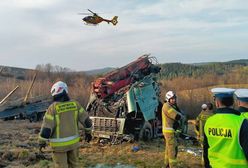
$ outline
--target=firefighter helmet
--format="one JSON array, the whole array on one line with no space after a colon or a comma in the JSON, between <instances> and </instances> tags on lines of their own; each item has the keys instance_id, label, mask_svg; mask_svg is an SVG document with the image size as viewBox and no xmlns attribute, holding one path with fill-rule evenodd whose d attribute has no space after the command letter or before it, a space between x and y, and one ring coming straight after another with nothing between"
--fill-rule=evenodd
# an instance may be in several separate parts
<instances>
[{"instance_id":1,"label":"firefighter helmet","mask_svg":"<svg viewBox=\"0 0 248 168\"><path fill-rule=\"evenodd\" d=\"M61 81L56 82L52 87L51 90L51 95L54 96L64 92L65 91L68 95L68 89L67 84Z\"/></svg>"},{"instance_id":2,"label":"firefighter helmet","mask_svg":"<svg viewBox=\"0 0 248 168\"><path fill-rule=\"evenodd\" d=\"M174 97L176 97L176 94L172 91L168 91L165 95L165 100L168 101L170 101L168 100Z\"/></svg>"},{"instance_id":3,"label":"firefighter helmet","mask_svg":"<svg viewBox=\"0 0 248 168\"><path fill-rule=\"evenodd\" d=\"M206 105L208 104L202 104L201 108L203 109L201 110L206 110L208 106Z\"/></svg>"}]
</instances>

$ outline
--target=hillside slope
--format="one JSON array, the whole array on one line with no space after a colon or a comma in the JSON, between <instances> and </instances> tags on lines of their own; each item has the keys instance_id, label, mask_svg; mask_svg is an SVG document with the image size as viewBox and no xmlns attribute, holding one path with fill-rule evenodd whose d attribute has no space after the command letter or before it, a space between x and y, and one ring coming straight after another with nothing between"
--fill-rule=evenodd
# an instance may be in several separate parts
<instances>
[{"instance_id":1,"label":"hillside slope","mask_svg":"<svg viewBox=\"0 0 248 168\"><path fill-rule=\"evenodd\" d=\"M244 67L248 67L248 59L243 59L245 60L236 60L225 62L215 62L200 64L188 64L176 63L172 63L160 64L161 68L161 78L164 79L170 79L178 77L198 77L202 76L206 74L223 75L235 70L240 69L245 69L248 73L248 68L244 68Z\"/></svg>"}]
</instances>

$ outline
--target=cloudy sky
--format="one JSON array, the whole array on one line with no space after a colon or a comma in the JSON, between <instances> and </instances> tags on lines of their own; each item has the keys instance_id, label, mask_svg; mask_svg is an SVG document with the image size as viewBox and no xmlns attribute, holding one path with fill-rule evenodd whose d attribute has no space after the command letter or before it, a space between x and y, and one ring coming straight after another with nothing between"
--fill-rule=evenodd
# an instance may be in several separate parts
<instances>
[{"instance_id":1,"label":"cloudy sky","mask_svg":"<svg viewBox=\"0 0 248 168\"><path fill-rule=\"evenodd\" d=\"M215 61L224 61L236 59L248 58L248 0L125 0L121 1L117 0L23 0L0 0L0 65L13 66L27 68L35 68L37 64L43 64L50 63L54 65L58 65L76 70L87 70L108 67L119 67L126 64L140 56L146 53L150 53L157 58L160 63L176 62L189 63ZM105 18L111 18L115 15L119 16L119 22L116 27L104 22L96 26L88 26L83 23L81 18L85 16L78 15L79 12L87 12L87 9L91 9Z\"/></svg>"}]
</instances>

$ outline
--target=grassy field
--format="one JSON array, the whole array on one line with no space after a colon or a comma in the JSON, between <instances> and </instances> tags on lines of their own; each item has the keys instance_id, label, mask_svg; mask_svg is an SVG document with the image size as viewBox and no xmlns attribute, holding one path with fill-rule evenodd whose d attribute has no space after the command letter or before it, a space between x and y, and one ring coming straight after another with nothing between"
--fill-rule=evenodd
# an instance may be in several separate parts
<instances>
[{"instance_id":1,"label":"grassy field","mask_svg":"<svg viewBox=\"0 0 248 168\"><path fill-rule=\"evenodd\" d=\"M90 143L81 142L80 155L80 167L97 167L101 168L110 167L135 167L139 168L148 167L163 167L164 149L164 143L163 139L156 139L153 141L148 143L148 142L125 143L117 145L101 145L95 140ZM0 121L0 129L1 127L0 136L0 167L19 168L25 167L34 168L42 167L47 168L52 167L51 152L50 148L46 148L44 154L39 153L38 147L37 138L41 123L30 123L27 121L15 120L17 121ZM180 143L178 157L179 162L178 165L179 168L183 167L196 168L200 167L201 158L199 153L195 157L195 154L186 150L198 150L199 148L183 142ZM131 149L135 146L139 146L139 150L135 152Z\"/></svg>"}]
</instances>

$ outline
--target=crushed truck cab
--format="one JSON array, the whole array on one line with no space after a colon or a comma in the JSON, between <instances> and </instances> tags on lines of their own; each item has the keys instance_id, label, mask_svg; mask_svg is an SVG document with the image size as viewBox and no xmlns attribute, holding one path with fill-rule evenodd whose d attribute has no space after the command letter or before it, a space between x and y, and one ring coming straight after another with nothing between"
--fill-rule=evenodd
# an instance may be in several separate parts
<instances>
[{"instance_id":1,"label":"crushed truck cab","mask_svg":"<svg viewBox=\"0 0 248 168\"><path fill-rule=\"evenodd\" d=\"M118 137L140 140L149 140L156 137L161 136L161 112L162 104L159 100L160 93L159 84L156 79L156 75L160 72L160 68L152 62L155 58L148 55L144 55L137 60L119 69L109 73L92 83L92 90L89 102L86 109L89 113L93 122L93 135L99 137L112 139ZM121 85L117 84L121 81Z\"/></svg>"}]
</instances>

